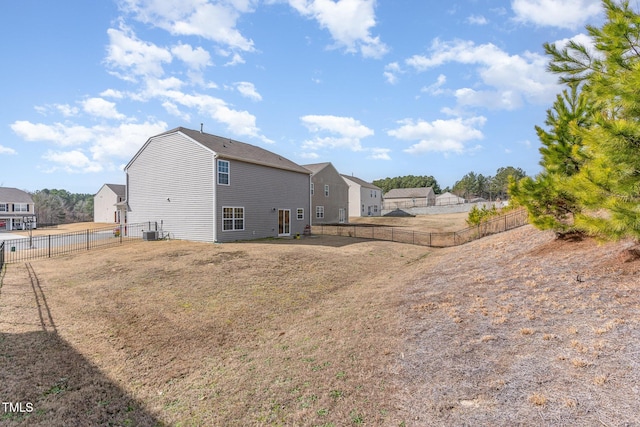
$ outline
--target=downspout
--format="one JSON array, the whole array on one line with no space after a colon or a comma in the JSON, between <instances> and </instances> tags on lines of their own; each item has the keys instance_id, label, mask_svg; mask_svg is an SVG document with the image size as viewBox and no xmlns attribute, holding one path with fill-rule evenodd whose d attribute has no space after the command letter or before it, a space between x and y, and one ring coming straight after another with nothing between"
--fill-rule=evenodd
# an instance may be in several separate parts
<instances>
[{"instance_id":1,"label":"downspout","mask_svg":"<svg viewBox=\"0 0 640 427\"><path fill-rule=\"evenodd\" d=\"M311 190L312 178L312 174L308 174L309 181L307 187L307 192L309 199L309 217L308 215L309 221L309 226L312 227L312 215L315 215L312 211L313 202L312 199Z\"/></svg>"},{"instance_id":2,"label":"downspout","mask_svg":"<svg viewBox=\"0 0 640 427\"><path fill-rule=\"evenodd\" d=\"M212 180L213 190L213 205L212 210L213 216L212 214L213 228L212 230L213 234L213 243L217 243L217 163L218 155L216 152L213 157L213 166L212 170L213 174Z\"/></svg>"}]
</instances>

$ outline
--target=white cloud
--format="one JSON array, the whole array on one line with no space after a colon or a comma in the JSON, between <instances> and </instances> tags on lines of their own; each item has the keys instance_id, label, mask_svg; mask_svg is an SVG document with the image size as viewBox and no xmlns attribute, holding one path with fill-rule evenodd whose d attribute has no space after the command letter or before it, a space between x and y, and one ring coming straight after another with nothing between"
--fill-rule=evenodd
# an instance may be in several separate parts
<instances>
[{"instance_id":1,"label":"white cloud","mask_svg":"<svg viewBox=\"0 0 640 427\"><path fill-rule=\"evenodd\" d=\"M67 104L56 104L55 107L63 116L68 117L72 117L77 115L79 111L77 107L74 107Z\"/></svg>"},{"instance_id":2,"label":"white cloud","mask_svg":"<svg viewBox=\"0 0 640 427\"><path fill-rule=\"evenodd\" d=\"M63 170L69 172L97 172L106 169L113 169L113 159L130 159L149 137L163 132L168 128L165 122L147 122L139 124L122 124L115 126L101 126L87 127L57 123L52 125L36 124L24 121L18 121L10 125L14 132L27 141L36 141L51 142L61 147L76 146L73 150L65 151L48 151L44 158L54 164L52 170ZM92 154L91 159L86 155L87 151Z\"/></svg>"},{"instance_id":3,"label":"white cloud","mask_svg":"<svg viewBox=\"0 0 640 427\"><path fill-rule=\"evenodd\" d=\"M422 87L421 92L427 93L433 95L439 95L443 93L444 92L442 88L442 87L446 82L447 80L445 75L441 74L437 77L437 81L432 84L428 86Z\"/></svg>"},{"instance_id":4,"label":"white cloud","mask_svg":"<svg viewBox=\"0 0 640 427\"><path fill-rule=\"evenodd\" d=\"M125 94L121 91L112 89L107 89L100 93L100 96L105 97L117 99L121 99L124 98Z\"/></svg>"},{"instance_id":5,"label":"white cloud","mask_svg":"<svg viewBox=\"0 0 640 427\"><path fill-rule=\"evenodd\" d=\"M124 26L119 29L107 29L110 41L107 51L106 63L111 67L117 70L112 73L122 79L128 81L136 81L138 77L161 77L164 73L163 64L172 62L172 55L166 48L159 47L152 43L139 40L132 31Z\"/></svg>"},{"instance_id":6,"label":"white cloud","mask_svg":"<svg viewBox=\"0 0 640 427\"><path fill-rule=\"evenodd\" d=\"M371 36L371 29L376 25L375 8L375 0L289 0L289 4L301 14L314 19L319 23L320 27L327 29L338 47L343 48L350 53L360 52L365 57L379 58L388 52L388 47L377 37Z\"/></svg>"},{"instance_id":7,"label":"white cloud","mask_svg":"<svg viewBox=\"0 0 640 427\"><path fill-rule=\"evenodd\" d=\"M467 16L466 22L473 25L484 25L488 24L488 21L484 16L480 15L472 15L468 17Z\"/></svg>"},{"instance_id":8,"label":"white cloud","mask_svg":"<svg viewBox=\"0 0 640 427\"><path fill-rule=\"evenodd\" d=\"M174 35L181 35L196 36L219 43L235 50L254 51L253 41L244 37L236 27L237 22L242 13L252 12L254 2L245 0L223 1L213 3L206 0L182 0L178 2L169 2L162 0L121 0L121 6L124 10L133 14L137 20L163 29Z\"/></svg>"},{"instance_id":9,"label":"white cloud","mask_svg":"<svg viewBox=\"0 0 640 427\"><path fill-rule=\"evenodd\" d=\"M368 158L376 160L391 160L391 158L388 154L392 151L391 150L386 148L372 148L370 149L371 153L368 157Z\"/></svg>"},{"instance_id":10,"label":"white cloud","mask_svg":"<svg viewBox=\"0 0 640 427\"><path fill-rule=\"evenodd\" d=\"M161 122L146 122L138 124L129 123L111 127L97 127L93 128L94 134L89 150L92 154L92 159L104 164L110 162L114 159L122 159L129 160L150 137L161 133L167 130L167 123Z\"/></svg>"},{"instance_id":11,"label":"white cloud","mask_svg":"<svg viewBox=\"0 0 640 427\"><path fill-rule=\"evenodd\" d=\"M43 158L54 164L47 172L53 172L61 170L71 173L83 173L100 172L104 170L103 166L100 163L90 160L85 154L78 150L71 150L73 151L61 152L49 151L43 155Z\"/></svg>"},{"instance_id":12,"label":"white cloud","mask_svg":"<svg viewBox=\"0 0 640 427\"><path fill-rule=\"evenodd\" d=\"M186 64L190 69L199 70L211 65L211 58L209 53L201 47L194 49L191 45L181 43L171 48L171 53Z\"/></svg>"},{"instance_id":13,"label":"white cloud","mask_svg":"<svg viewBox=\"0 0 640 427\"><path fill-rule=\"evenodd\" d=\"M163 108L170 114L174 116L178 117L186 122L190 122L191 116L187 113L181 111L178 106L174 103L169 101L166 101L162 103Z\"/></svg>"},{"instance_id":14,"label":"white cloud","mask_svg":"<svg viewBox=\"0 0 640 427\"><path fill-rule=\"evenodd\" d=\"M317 159L320 157L317 153L313 152L306 152L301 154L298 156L304 159Z\"/></svg>"},{"instance_id":15,"label":"white cloud","mask_svg":"<svg viewBox=\"0 0 640 427\"><path fill-rule=\"evenodd\" d=\"M5 154L10 155L17 154L17 153L14 149L0 145L0 155Z\"/></svg>"},{"instance_id":16,"label":"white cloud","mask_svg":"<svg viewBox=\"0 0 640 427\"><path fill-rule=\"evenodd\" d=\"M538 26L549 26L569 29L574 30L579 27L583 26L592 18L602 13L601 0L512 0L512 7L516 21L524 23L531 23Z\"/></svg>"},{"instance_id":17,"label":"white cloud","mask_svg":"<svg viewBox=\"0 0 640 427\"><path fill-rule=\"evenodd\" d=\"M401 69L398 63L397 62L393 62L386 65L383 74L388 83L392 84L396 84L398 81L398 74L402 73Z\"/></svg>"},{"instance_id":18,"label":"white cloud","mask_svg":"<svg viewBox=\"0 0 640 427\"><path fill-rule=\"evenodd\" d=\"M478 45L471 41L457 40L446 42L437 39L432 42L429 56L421 55L414 55L406 60L407 65L421 72L453 62L477 66L476 71L481 81L486 87L480 90L476 88L460 88L455 92L459 102L463 105L512 110L519 107L526 101L530 103L545 105L549 103L560 90L556 76L546 71L548 61L546 57L535 53L527 52L521 55L510 55L491 43Z\"/></svg>"},{"instance_id":19,"label":"white cloud","mask_svg":"<svg viewBox=\"0 0 640 427\"><path fill-rule=\"evenodd\" d=\"M19 136L27 141L40 141L51 142L60 146L68 146L84 144L92 139L92 130L83 126L69 125L65 125L61 123L54 123L53 125L39 124L32 123L28 121L17 121L10 125L11 129Z\"/></svg>"},{"instance_id":20,"label":"white cloud","mask_svg":"<svg viewBox=\"0 0 640 427\"><path fill-rule=\"evenodd\" d=\"M254 101L258 101L262 100L262 96L257 92L253 83L247 82L238 82L234 84L236 88L241 95L250 99Z\"/></svg>"},{"instance_id":21,"label":"white cloud","mask_svg":"<svg viewBox=\"0 0 640 427\"><path fill-rule=\"evenodd\" d=\"M419 141L404 151L411 154L418 154L426 152L447 152L461 153L465 151L465 144L469 141L483 139L483 134L480 129L486 121L486 117L477 116L468 119L458 118L446 120L436 120L432 122L428 122L421 120L415 121L411 119L406 119L398 123L402 126L396 129L388 131L387 134L398 139L408 141Z\"/></svg>"},{"instance_id":22,"label":"white cloud","mask_svg":"<svg viewBox=\"0 0 640 427\"><path fill-rule=\"evenodd\" d=\"M316 136L313 140L308 140L303 143L304 148L315 150L322 148L345 148L354 151L362 151L361 139L374 135L374 131L361 124L359 121L349 117L341 117L329 115L309 115L301 117L302 123L308 128L310 132L317 134L328 134L331 136Z\"/></svg>"},{"instance_id":23,"label":"white cloud","mask_svg":"<svg viewBox=\"0 0 640 427\"><path fill-rule=\"evenodd\" d=\"M85 112L93 116L105 118L110 119L122 120L126 118L125 114L118 113L116 107L115 103L105 100L101 98L90 98L85 100L81 103Z\"/></svg>"}]
</instances>

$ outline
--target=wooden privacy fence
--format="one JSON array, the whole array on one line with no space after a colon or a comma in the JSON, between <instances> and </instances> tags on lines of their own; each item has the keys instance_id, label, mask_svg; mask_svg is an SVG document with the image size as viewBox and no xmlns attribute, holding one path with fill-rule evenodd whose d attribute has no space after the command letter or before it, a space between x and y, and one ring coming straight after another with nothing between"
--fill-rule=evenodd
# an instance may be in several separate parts
<instances>
[{"instance_id":1,"label":"wooden privacy fence","mask_svg":"<svg viewBox=\"0 0 640 427\"><path fill-rule=\"evenodd\" d=\"M343 236L389 241L433 247L448 247L460 245L485 236L502 232L522 226L528 223L527 210L521 209L485 221L477 226L469 227L459 231L451 232L425 232L396 227L349 224L327 225L312 226L312 234Z\"/></svg>"},{"instance_id":2,"label":"wooden privacy fence","mask_svg":"<svg viewBox=\"0 0 640 427\"><path fill-rule=\"evenodd\" d=\"M116 225L112 227L89 229L83 231L48 235L43 235L6 240L0 243L0 269L3 262L10 263L33 259L50 257L98 248L114 246L141 239L144 231L153 228L153 223L142 223L140 224L128 224L121 226Z\"/></svg>"}]
</instances>

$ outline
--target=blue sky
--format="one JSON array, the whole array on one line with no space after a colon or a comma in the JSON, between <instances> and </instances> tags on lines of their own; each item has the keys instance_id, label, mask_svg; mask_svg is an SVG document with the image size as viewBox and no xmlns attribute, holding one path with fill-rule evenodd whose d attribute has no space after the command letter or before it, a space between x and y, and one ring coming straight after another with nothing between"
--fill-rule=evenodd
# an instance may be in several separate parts
<instances>
[{"instance_id":1,"label":"blue sky","mask_svg":"<svg viewBox=\"0 0 640 427\"><path fill-rule=\"evenodd\" d=\"M522 167L530 176L539 172L540 146L533 126L544 125L546 111L562 88L545 68L548 62L542 47L544 42L566 43L571 38L587 43L585 24L600 25L603 18L600 0L487 0L432 2L412 0L183 0L2 1L1 51L4 66L0 68L0 185L32 191L57 187L79 193L96 193L104 183L125 183L123 167L150 136L180 126L204 131L264 147L301 164L331 161L340 172L368 180L413 174L434 176L442 188L452 185L470 171L492 176L500 166Z\"/></svg>"}]
</instances>

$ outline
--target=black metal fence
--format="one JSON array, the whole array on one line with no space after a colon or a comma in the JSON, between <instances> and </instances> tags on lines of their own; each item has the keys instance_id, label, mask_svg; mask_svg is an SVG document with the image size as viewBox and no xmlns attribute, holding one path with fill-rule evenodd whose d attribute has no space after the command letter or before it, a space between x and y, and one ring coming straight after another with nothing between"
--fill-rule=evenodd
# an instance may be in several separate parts
<instances>
[{"instance_id":1,"label":"black metal fence","mask_svg":"<svg viewBox=\"0 0 640 427\"><path fill-rule=\"evenodd\" d=\"M312 234L344 236L398 242L433 247L448 247L460 245L482 237L510 230L528 224L527 210L521 209L488 220L477 226L470 227L454 232L425 232L396 227L363 225L354 224L320 225L312 227Z\"/></svg>"},{"instance_id":2,"label":"black metal fence","mask_svg":"<svg viewBox=\"0 0 640 427\"><path fill-rule=\"evenodd\" d=\"M4 245L5 245L4 241L1 241L0 244L0 272L1 272L4 265Z\"/></svg>"},{"instance_id":3,"label":"black metal fence","mask_svg":"<svg viewBox=\"0 0 640 427\"><path fill-rule=\"evenodd\" d=\"M144 231L154 230L154 223L142 223L140 224L129 224L118 226L93 229L88 229L83 231L57 234L41 235L16 239L4 240L0 245L0 267L4 262L13 263L32 259L52 257L75 252L120 245L141 239Z\"/></svg>"}]
</instances>

